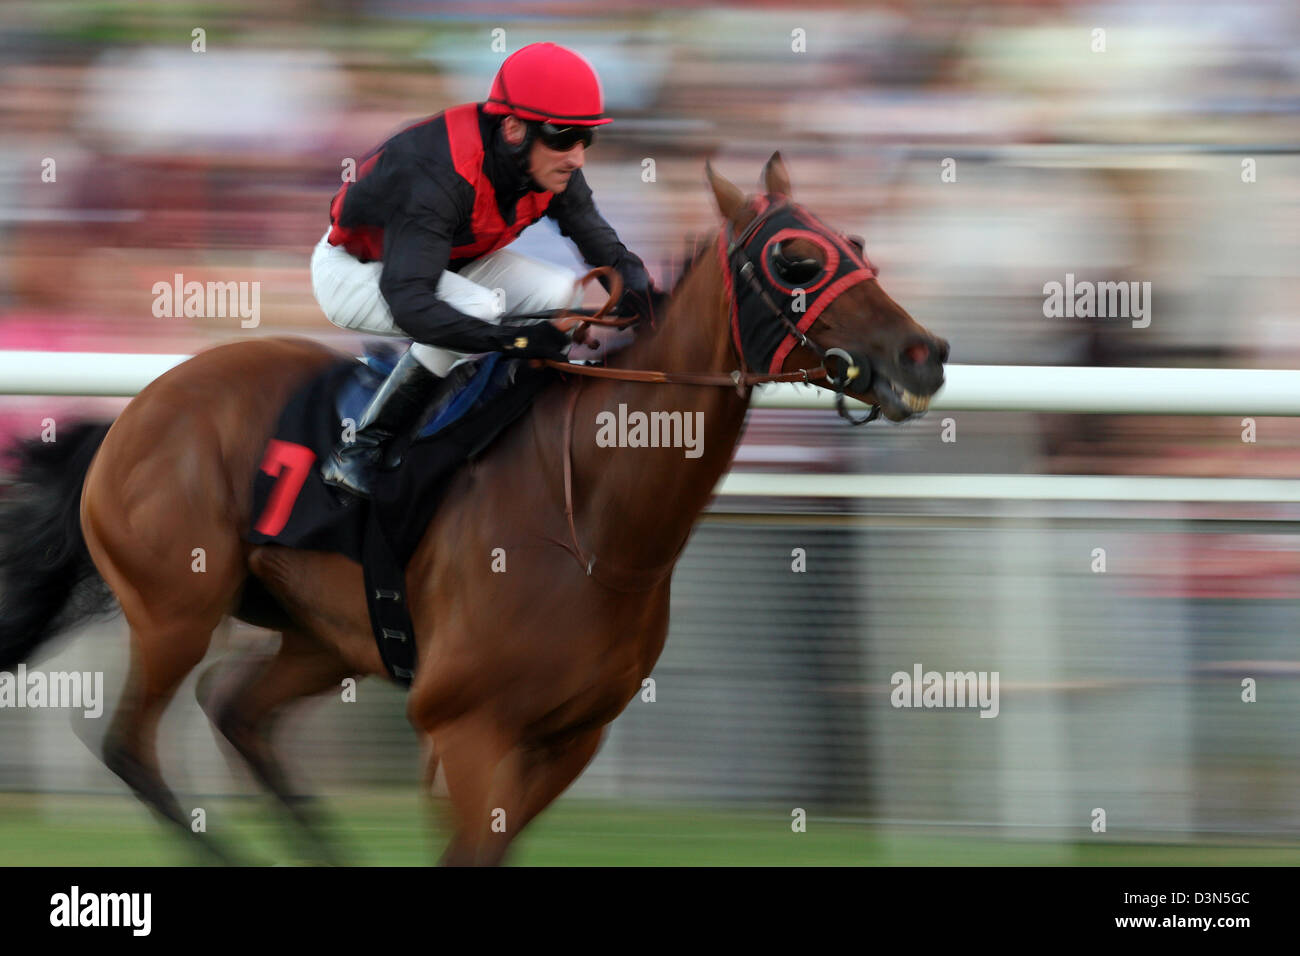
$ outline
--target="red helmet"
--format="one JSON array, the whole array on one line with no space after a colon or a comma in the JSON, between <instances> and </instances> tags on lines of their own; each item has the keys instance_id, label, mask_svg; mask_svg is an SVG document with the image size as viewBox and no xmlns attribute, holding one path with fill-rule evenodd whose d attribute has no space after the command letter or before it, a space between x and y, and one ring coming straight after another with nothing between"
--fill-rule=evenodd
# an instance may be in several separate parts
<instances>
[{"instance_id":1,"label":"red helmet","mask_svg":"<svg viewBox=\"0 0 1300 956\"><path fill-rule=\"evenodd\" d=\"M494 79L483 111L493 114L512 114L524 120L546 122L567 126L595 126L610 123L611 119L603 117L603 96L598 77L589 62L578 53L549 41L525 46L507 58Z\"/></svg>"}]
</instances>

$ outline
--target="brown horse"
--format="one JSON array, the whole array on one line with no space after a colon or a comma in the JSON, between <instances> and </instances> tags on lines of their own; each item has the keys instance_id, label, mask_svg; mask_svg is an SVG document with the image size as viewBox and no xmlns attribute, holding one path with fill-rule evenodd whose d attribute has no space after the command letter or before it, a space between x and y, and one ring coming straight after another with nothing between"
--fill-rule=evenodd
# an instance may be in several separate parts
<instances>
[{"instance_id":1,"label":"brown horse","mask_svg":"<svg viewBox=\"0 0 1300 956\"><path fill-rule=\"evenodd\" d=\"M774 304L802 277L831 269L826 257L853 257L849 241L792 202L785 165L775 153L763 171L763 194L751 200L706 166L723 224L720 241L698 255L677 284L661 321L609 364L709 379L713 384L664 384L570 376L541 393L530 412L456 476L406 571L419 665L408 699L408 719L432 746L427 780L441 761L455 824L443 863L498 863L519 831L574 781L596 752L604 727L628 705L656 664L668 632L671 569L740 441L755 376L725 376L745 363L730 307L744 281L774 309L755 320L758 334L790 331L772 369L825 368L829 352L873 373L841 384L897 421L910 416L941 386L948 345L919 325L882 290L865 260L800 328ZM214 628L238 608L249 575L255 576L290 616L277 654L242 670L237 679L200 681L200 698L216 726L310 834L313 820L295 800L268 743L273 720L292 702L339 687L347 677L384 673L364 605L362 568L340 555L249 545L251 478L287 398L340 355L308 340L281 338L230 344L201 353L148 385L109 427L88 427L44 450L28 448L23 462L28 490L7 505L6 590L11 611L0 625L0 668L25 657L38 643L95 607L79 587L98 573L120 602L131 631L131 670L102 751L105 762L148 804L189 833L188 819L160 775L154 738L159 717L182 679L204 658ZM620 407L703 414L702 453L688 456L681 447L612 447L598 439L598 415ZM732 270L735 242L777 206L806 224L805 234L786 239L760 268Z\"/></svg>"}]
</instances>

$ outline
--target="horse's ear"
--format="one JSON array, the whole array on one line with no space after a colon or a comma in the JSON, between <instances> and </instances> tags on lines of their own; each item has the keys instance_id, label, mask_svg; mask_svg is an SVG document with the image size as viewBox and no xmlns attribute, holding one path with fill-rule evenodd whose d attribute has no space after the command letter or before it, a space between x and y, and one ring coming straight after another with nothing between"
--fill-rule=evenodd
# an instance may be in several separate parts
<instances>
[{"instance_id":1,"label":"horse's ear","mask_svg":"<svg viewBox=\"0 0 1300 956\"><path fill-rule=\"evenodd\" d=\"M727 221L735 223L738 215L745 206L745 197L739 188L713 170L711 163L706 160L706 174L709 184L712 189L720 213Z\"/></svg>"},{"instance_id":2,"label":"horse's ear","mask_svg":"<svg viewBox=\"0 0 1300 956\"><path fill-rule=\"evenodd\" d=\"M772 154L764 168L760 183L765 192L787 198L791 198L791 187L789 175L779 151Z\"/></svg>"}]
</instances>

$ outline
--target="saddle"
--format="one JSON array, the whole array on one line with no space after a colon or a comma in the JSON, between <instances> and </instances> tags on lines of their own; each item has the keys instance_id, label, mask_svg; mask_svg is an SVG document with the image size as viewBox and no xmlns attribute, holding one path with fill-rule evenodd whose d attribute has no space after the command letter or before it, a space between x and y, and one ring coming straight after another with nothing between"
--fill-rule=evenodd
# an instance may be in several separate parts
<instances>
[{"instance_id":1,"label":"saddle","mask_svg":"<svg viewBox=\"0 0 1300 956\"><path fill-rule=\"evenodd\" d=\"M415 642L405 594L405 569L436 511L452 477L464 463L479 456L530 407L536 395L559 375L492 352L473 360L476 368L464 386L433 410L407 446L392 449L404 458L399 468L376 474L370 500L359 499L324 484L317 467L337 443L343 419L357 420L392 367L396 356L373 351L358 359L345 359L329 367L293 394L283 410L253 480L252 523L244 538L254 545L268 544L341 554L363 565L371 624L389 675L408 687L415 669ZM249 578L237 614L270 626L283 626L290 617L256 578Z\"/></svg>"}]
</instances>

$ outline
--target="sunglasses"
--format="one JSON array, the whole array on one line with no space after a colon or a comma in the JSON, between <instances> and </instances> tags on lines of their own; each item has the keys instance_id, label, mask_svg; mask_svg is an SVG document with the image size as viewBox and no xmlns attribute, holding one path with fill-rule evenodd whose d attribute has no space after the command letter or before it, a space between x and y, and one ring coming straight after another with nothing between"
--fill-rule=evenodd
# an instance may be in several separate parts
<instances>
[{"instance_id":1,"label":"sunglasses","mask_svg":"<svg viewBox=\"0 0 1300 956\"><path fill-rule=\"evenodd\" d=\"M542 122L537 125L537 134L540 141L549 149L565 153L579 143L589 149L594 139L594 128L586 126L559 126L546 122Z\"/></svg>"}]
</instances>

